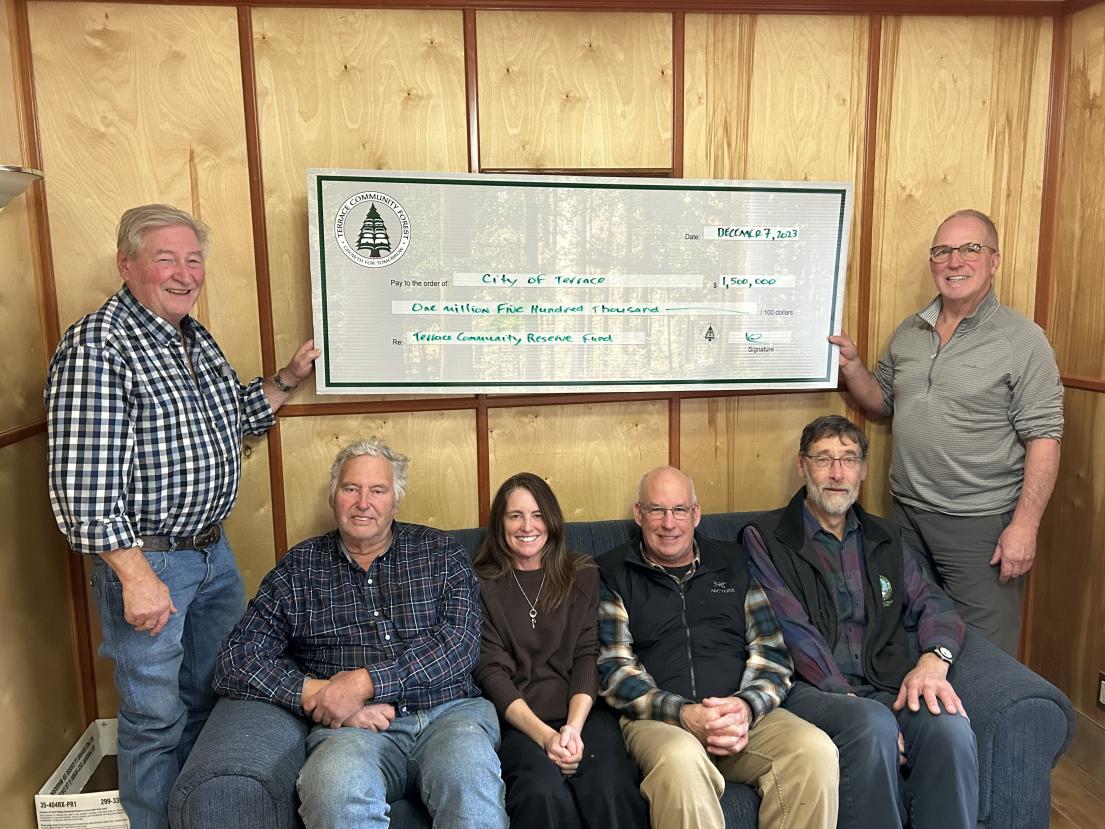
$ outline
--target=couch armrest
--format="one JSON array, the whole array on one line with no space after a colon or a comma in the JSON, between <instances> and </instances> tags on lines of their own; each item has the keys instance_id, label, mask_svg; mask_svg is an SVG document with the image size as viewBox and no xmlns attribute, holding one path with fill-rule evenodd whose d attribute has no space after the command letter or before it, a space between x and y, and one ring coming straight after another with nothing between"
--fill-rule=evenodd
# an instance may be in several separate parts
<instances>
[{"instance_id":1,"label":"couch armrest","mask_svg":"<svg viewBox=\"0 0 1105 829\"><path fill-rule=\"evenodd\" d=\"M172 829L301 829L297 808L296 780L305 758L305 741L309 722L284 708L264 702L221 698L215 706L180 773L170 797L169 814Z\"/></svg>"},{"instance_id":2,"label":"couch armrest","mask_svg":"<svg viewBox=\"0 0 1105 829\"><path fill-rule=\"evenodd\" d=\"M1069 700L1054 686L975 632L968 630L963 651L950 672L949 678L970 716L978 750L980 795L979 826L1048 829L1050 807L1050 771L1073 737L1074 712Z\"/></svg>"}]
</instances>

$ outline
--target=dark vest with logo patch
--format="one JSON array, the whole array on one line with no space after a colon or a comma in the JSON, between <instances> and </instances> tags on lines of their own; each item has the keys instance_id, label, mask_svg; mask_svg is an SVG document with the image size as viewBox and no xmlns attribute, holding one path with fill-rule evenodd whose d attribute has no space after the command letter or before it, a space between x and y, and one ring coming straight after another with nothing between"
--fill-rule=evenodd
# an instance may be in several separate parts
<instances>
[{"instance_id":1,"label":"dark vest with logo patch","mask_svg":"<svg viewBox=\"0 0 1105 829\"><path fill-rule=\"evenodd\" d=\"M867 513L857 504L852 507L861 528L866 624L861 658L867 682L878 688L896 693L905 675L915 666L917 654L911 652L910 642L916 639L902 624L904 594L903 557L900 534L895 525ZM831 586L820 569L812 541L807 537L802 508L807 493L803 486L785 508L767 513L749 525L757 528L766 545L771 559L787 588L803 605L809 618L832 649L837 639L837 610Z\"/></svg>"}]
</instances>

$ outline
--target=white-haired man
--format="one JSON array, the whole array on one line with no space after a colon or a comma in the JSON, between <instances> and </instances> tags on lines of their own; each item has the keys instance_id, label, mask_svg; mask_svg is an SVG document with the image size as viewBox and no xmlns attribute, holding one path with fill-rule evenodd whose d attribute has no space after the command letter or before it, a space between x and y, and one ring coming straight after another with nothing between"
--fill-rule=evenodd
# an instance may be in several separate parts
<instances>
[{"instance_id":1,"label":"white-haired man","mask_svg":"<svg viewBox=\"0 0 1105 829\"><path fill-rule=\"evenodd\" d=\"M263 580L246 613L219 655L215 689L236 698L265 700L308 715L316 722L307 739L307 760L299 776L300 812L307 829L389 826L389 804L416 790L438 826L505 829L504 790L496 749L500 738L494 705L480 697L472 675L478 662L481 616L478 585L466 554L453 538L432 528L393 521L405 490L408 459L375 438L346 446L338 453L331 470L330 501L337 529L295 545Z\"/></svg>"},{"instance_id":2,"label":"white-haired man","mask_svg":"<svg viewBox=\"0 0 1105 829\"><path fill-rule=\"evenodd\" d=\"M275 375L242 384L208 330L190 316L205 281L207 229L187 213L166 205L152 203L125 211L118 226L116 266L124 284L101 308L77 321L63 336L52 359L44 394L48 415L49 494L57 522L75 552L93 556L93 582L103 630L101 654L113 660L120 701L118 751L121 800L133 829L167 829L168 794L215 700L211 680L218 646L240 616L244 602L242 582L221 525L236 500L241 474L242 436L264 434L291 391L311 374L318 352L308 340Z\"/></svg>"}]
</instances>

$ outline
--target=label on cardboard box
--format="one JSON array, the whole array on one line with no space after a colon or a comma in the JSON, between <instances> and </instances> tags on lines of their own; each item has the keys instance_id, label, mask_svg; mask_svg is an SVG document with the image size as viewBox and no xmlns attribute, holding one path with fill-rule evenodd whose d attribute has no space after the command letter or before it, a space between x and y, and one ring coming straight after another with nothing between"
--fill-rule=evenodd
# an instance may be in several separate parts
<instances>
[{"instance_id":1,"label":"label on cardboard box","mask_svg":"<svg viewBox=\"0 0 1105 829\"><path fill-rule=\"evenodd\" d=\"M117 754L117 724L115 719L102 719L93 721L35 797L38 829L129 829L129 821L120 803L118 790L81 793L104 756Z\"/></svg>"}]
</instances>

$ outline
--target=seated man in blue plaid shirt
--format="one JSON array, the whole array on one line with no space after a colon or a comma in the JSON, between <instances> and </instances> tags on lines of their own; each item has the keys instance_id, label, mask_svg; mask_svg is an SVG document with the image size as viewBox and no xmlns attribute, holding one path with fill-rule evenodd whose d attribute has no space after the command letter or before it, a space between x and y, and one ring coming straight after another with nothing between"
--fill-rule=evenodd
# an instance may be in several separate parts
<instances>
[{"instance_id":1,"label":"seated man in blue plaid shirt","mask_svg":"<svg viewBox=\"0 0 1105 829\"><path fill-rule=\"evenodd\" d=\"M121 800L133 829L167 829L169 792L216 698L210 684L218 645L241 616L245 596L236 563L221 526L236 501L240 479L243 436L263 434L275 422L274 414L295 386L307 379L318 354L310 340L299 347L289 364L270 377L242 384L210 333L191 314L205 281L207 229L190 215L168 205L152 204L126 210L118 226L116 266L124 284L101 308L74 323L62 338L51 361L46 388L50 498L56 520L74 552L93 556L92 579L104 633L100 653L113 660L119 697L118 752Z\"/></svg>"},{"instance_id":2,"label":"seated man in blue plaid shirt","mask_svg":"<svg viewBox=\"0 0 1105 829\"><path fill-rule=\"evenodd\" d=\"M471 675L478 662L482 615L477 582L464 549L448 535L431 528L393 521L406 487L408 460L375 438L342 448L331 469L330 498L337 529L294 546L267 576L219 656L215 689L234 698L267 700L311 717L316 723L307 737L307 760L299 776L300 812L307 829L388 827L389 803L408 796L421 797L436 825L464 829L505 829L504 790L496 751L500 737L495 707L480 695Z\"/></svg>"},{"instance_id":3,"label":"seated man in blue plaid shirt","mask_svg":"<svg viewBox=\"0 0 1105 829\"><path fill-rule=\"evenodd\" d=\"M949 680L949 669L963 646L965 628L950 599L939 590L903 544L899 528L868 513L855 503L866 472L867 438L851 421L836 414L815 419L803 430L796 466L806 483L785 508L769 513L743 531L753 570L771 602L799 676L783 707L828 732L840 751L840 829L893 829L907 824L915 829L975 829L978 809L978 763L974 736L962 704Z\"/></svg>"}]
</instances>

